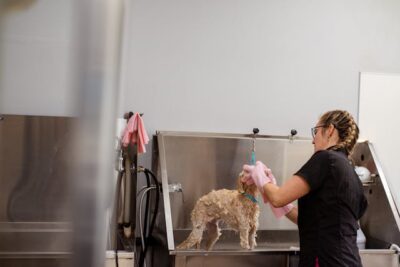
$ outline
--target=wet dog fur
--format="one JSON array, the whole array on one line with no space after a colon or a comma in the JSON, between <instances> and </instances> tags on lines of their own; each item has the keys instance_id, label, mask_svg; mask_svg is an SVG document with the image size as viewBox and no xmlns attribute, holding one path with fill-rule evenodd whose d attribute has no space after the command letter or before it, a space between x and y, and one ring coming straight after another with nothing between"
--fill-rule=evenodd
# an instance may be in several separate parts
<instances>
[{"instance_id":1,"label":"wet dog fur","mask_svg":"<svg viewBox=\"0 0 400 267\"><path fill-rule=\"evenodd\" d=\"M238 232L240 236L240 244L243 249L253 249L256 245L256 232L258 228L259 208L258 204L246 197L244 193L255 197L257 193L257 188L254 184L248 185L239 181L243 174L241 173L238 178L238 190L232 190L223 189L215 191L214 190L203 196L197 201L191 214L191 218L193 229L187 239L177 246L177 249L183 250L191 248L196 245L197 249L200 249L200 245L202 240L204 231L206 231L208 236L206 246L206 250L211 250L221 235L221 230L219 225L222 220L228 227L233 229Z\"/></svg>"}]
</instances>

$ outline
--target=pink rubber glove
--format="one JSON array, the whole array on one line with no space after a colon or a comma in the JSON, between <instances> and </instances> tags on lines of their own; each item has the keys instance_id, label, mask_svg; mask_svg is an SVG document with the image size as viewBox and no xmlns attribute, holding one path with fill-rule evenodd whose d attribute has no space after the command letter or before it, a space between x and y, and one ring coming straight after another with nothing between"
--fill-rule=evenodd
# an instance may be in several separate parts
<instances>
[{"instance_id":1,"label":"pink rubber glove","mask_svg":"<svg viewBox=\"0 0 400 267\"><path fill-rule=\"evenodd\" d=\"M264 189L263 188L266 183L272 183L276 184L276 179L272 176L272 177L267 174L269 173L273 174L272 173L271 170L266 167L262 162L258 161L257 161L255 166L251 165L244 165L243 167L243 171L244 175L242 178L242 182L244 182L248 185L252 184L256 184L257 187L259 191L260 191L263 198L264 203L265 203L269 202L264 193Z\"/></svg>"},{"instance_id":2,"label":"pink rubber glove","mask_svg":"<svg viewBox=\"0 0 400 267\"><path fill-rule=\"evenodd\" d=\"M294 205L290 203L283 207L277 208L273 207L271 203L270 202L270 206L276 218L280 218L290 212L294 207Z\"/></svg>"},{"instance_id":3,"label":"pink rubber glove","mask_svg":"<svg viewBox=\"0 0 400 267\"><path fill-rule=\"evenodd\" d=\"M264 203L269 202L264 193L264 188L263 190L264 185L268 183L272 183L276 185L276 180L271 170L261 162L258 160L255 166L249 165L243 165L244 176L242 179L242 181L249 185L255 183L257 187L262 194ZM276 218L280 218L290 212L294 207L291 203L283 207L276 208L270 203L269 203L272 210Z\"/></svg>"},{"instance_id":4,"label":"pink rubber glove","mask_svg":"<svg viewBox=\"0 0 400 267\"><path fill-rule=\"evenodd\" d=\"M268 183L272 183L273 181L269 176L268 178L267 172L266 172L268 168L261 162L257 161L255 166L249 165L244 165L243 168L244 175L242 179L242 181L249 185L254 183L257 187L260 192L264 194L264 191L263 186Z\"/></svg>"},{"instance_id":5,"label":"pink rubber glove","mask_svg":"<svg viewBox=\"0 0 400 267\"><path fill-rule=\"evenodd\" d=\"M291 203L290 203L283 207L277 208L275 208L270 202L270 206L276 218L280 218L290 212L294 207ZM276 184L276 180L271 170L272 169L267 168L266 170L266 174L274 181L274 184ZM266 203L265 201L265 197L264 200L265 204Z\"/></svg>"},{"instance_id":6,"label":"pink rubber glove","mask_svg":"<svg viewBox=\"0 0 400 267\"><path fill-rule=\"evenodd\" d=\"M243 175L240 180L248 185L254 184L254 182L251 175L255 167L256 166L251 165L248 165L244 164L242 170Z\"/></svg>"},{"instance_id":7,"label":"pink rubber glove","mask_svg":"<svg viewBox=\"0 0 400 267\"><path fill-rule=\"evenodd\" d=\"M273 174L271 169L270 169L266 166L264 164L265 169L264 167L265 174L272 180L272 183L276 185L277 184L276 179Z\"/></svg>"},{"instance_id":8,"label":"pink rubber glove","mask_svg":"<svg viewBox=\"0 0 400 267\"><path fill-rule=\"evenodd\" d=\"M273 207L271 203L270 202L270 206L276 218L280 218L290 212L294 207L291 203L290 203L283 207L277 208ZM274 181L274 184L276 184L276 180L271 170L272 169L267 168L266 170L266 174Z\"/></svg>"}]
</instances>

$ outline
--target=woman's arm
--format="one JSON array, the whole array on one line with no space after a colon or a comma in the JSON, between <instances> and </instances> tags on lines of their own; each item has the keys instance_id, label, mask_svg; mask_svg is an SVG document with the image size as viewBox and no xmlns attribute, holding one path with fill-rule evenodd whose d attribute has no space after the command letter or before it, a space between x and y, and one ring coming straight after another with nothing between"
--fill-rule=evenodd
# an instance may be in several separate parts
<instances>
[{"instance_id":1,"label":"woman's arm","mask_svg":"<svg viewBox=\"0 0 400 267\"><path fill-rule=\"evenodd\" d=\"M296 207L295 206L292 210L285 215L289 220L296 224L297 224L298 214L298 208Z\"/></svg>"},{"instance_id":2,"label":"woman's arm","mask_svg":"<svg viewBox=\"0 0 400 267\"><path fill-rule=\"evenodd\" d=\"M308 183L304 179L299 176L294 175L293 177L286 182L280 187L272 183L266 183L263 187L264 194L270 203L275 207L282 207L294 201L307 194L310 190Z\"/></svg>"}]
</instances>

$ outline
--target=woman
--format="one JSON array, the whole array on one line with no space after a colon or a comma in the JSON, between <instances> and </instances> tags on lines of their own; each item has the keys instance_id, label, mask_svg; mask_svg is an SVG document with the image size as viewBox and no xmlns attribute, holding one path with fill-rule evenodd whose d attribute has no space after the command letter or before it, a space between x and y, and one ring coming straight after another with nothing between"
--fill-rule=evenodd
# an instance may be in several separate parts
<instances>
[{"instance_id":1,"label":"woman","mask_svg":"<svg viewBox=\"0 0 400 267\"><path fill-rule=\"evenodd\" d=\"M359 130L352 116L347 111L335 110L323 114L312 131L314 148L315 152L306 164L285 183L280 188L276 185L271 171L259 161L255 166L244 165L244 170L246 174L243 180L248 183L255 183L264 197L264 201L268 201L275 207L283 207L289 219L298 224L300 240L300 267L316 266L362 266L356 241L358 225L357 220L362 216L366 209L367 203L361 183L348 158L352 151L358 138ZM298 198L298 209L289 204Z\"/></svg>"}]
</instances>

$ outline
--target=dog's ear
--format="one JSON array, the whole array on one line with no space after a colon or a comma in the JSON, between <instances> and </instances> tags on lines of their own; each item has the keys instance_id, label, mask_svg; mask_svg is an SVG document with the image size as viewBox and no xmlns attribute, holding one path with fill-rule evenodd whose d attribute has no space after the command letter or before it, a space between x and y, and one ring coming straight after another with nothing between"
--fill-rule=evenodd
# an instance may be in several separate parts
<instances>
[{"instance_id":1,"label":"dog's ear","mask_svg":"<svg viewBox=\"0 0 400 267\"><path fill-rule=\"evenodd\" d=\"M237 188L239 192L245 192L246 186L246 184L241 181L241 177L243 177L239 175L238 179L237 180Z\"/></svg>"},{"instance_id":2,"label":"dog's ear","mask_svg":"<svg viewBox=\"0 0 400 267\"><path fill-rule=\"evenodd\" d=\"M241 172L238 177L237 182L237 187L239 192L247 192L247 187L248 187L246 183L242 182L241 179L244 175L244 174L245 173Z\"/></svg>"}]
</instances>

